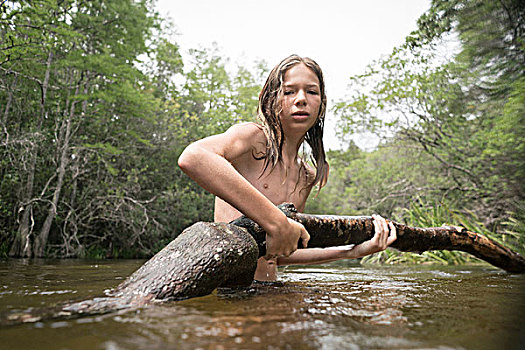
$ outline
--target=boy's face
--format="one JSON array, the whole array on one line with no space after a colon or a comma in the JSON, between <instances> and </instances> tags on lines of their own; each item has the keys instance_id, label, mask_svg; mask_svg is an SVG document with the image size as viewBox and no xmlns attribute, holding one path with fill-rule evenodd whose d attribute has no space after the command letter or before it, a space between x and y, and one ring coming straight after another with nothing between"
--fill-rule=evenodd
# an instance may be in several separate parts
<instances>
[{"instance_id":1,"label":"boy's face","mask_svg":"<svg viewBox=\"0 0 525 350\"><path fill-rule=\"evenodd\" d=\"M291 132L293 131L305 133L314 125L317 120L321 103L320 84L318 77L314 72L302 63L292 66L285 74L283 85L282 108L280 115L281 122L285 131Z\"/></svg>"}]
</instances>

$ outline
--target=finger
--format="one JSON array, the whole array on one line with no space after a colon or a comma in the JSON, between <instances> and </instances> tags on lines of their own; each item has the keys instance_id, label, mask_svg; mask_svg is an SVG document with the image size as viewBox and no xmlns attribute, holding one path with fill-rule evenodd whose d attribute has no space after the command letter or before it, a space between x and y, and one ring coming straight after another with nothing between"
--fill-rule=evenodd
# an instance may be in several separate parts
<instances>
[{"instance_id":1,"label":"finger","mask_svg":"<svg viewBox=\"0 0 525 350\"><path fill-rule=\"evenodd\" d=\"M389 221L391 222L388 222L388 225L390 229L390 235L392 236L396 236L397 234L396 228L393 222Z\"/></svg>"},{"instance_id":2,"label":"finger","mask_svg":"<svg viewBox=\"0 0 525 350\"><path fill-rule=\"evenodd\" d=\"M304 230L301 234L302 243L304 248L307 248L308 243L310 239L310 236L308 232L307 232L305 228Z\"/></svg>"},{"instance_id":3,"label":"finger","mask_svg":"<svg viewBox=\"0 0 525 350\"><path fill-rule=\"evenodd\" d=\"M377 230L378 236L381 242L384 240L384 233L388 231L386 229L385 231L386 222L385 224L385 219L383 218L379 215L375 215L374 217L375 221L377 224Z\"/></svg>"},{"instance_id":4,"label":"finger","mask_svg":"<svg viewBox=\"0 0 525 350\"><path fill-rule=\"evenodd\" d=\"M375 214L373 216L372 214L374 228L375 234L379 233L380 231L380 229L379 216Z\"/></svg>"},{"instance_id":5,"label":"finger","mask_svg":"<svg viewBox=\"0 0 525 350\"><path fill-rule=\"evenodd\" d=\"M371 238L369 242L373 244L373 246L379 247L381 244L381 227L379 224L378 220L377 215L373 214L375 215L371 216L375 219L372 221L374 225L374 237Z\"/></svg>"},{"instance_id":6,"label":"finger","mask_svg":"<svg viewBox=\"0 0 525 350\"><path fill-rule=\"evenodd\" d=\"M388 243L389 245L393 243L397 238L397 231L395 225L391 222L389 222L390 230L390 234L388 239Z\"/></svg>"},{"instance_id":7,"label":"finger","mask_svg":"<svg viewBox=\"0 0 525 350\"><path fill-rule=\"evenodd\" d=\"M383 229L383 235L382 237L383 241L383 245L386 247L389 235L389 227L386 221L386 219L382 218L381 217L381 222Z\"/></svg>"}]
</instances>

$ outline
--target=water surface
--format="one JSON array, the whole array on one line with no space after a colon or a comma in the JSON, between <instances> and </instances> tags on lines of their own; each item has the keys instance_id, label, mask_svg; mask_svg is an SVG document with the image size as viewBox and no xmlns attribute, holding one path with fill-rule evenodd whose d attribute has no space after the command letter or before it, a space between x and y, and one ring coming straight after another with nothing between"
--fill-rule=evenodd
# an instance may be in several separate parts
<instances>
[{"instance_id":1,"label":"water surface","mask_svg":"<svg viewBox=\"0 0 525 350\"><path fill-rule=\"evenodd\" d=\"M206 297L149 306L135 311L69 320L57 320L2 327L0 331L0 348L14 349L289 349L525 349L525 325L522 319L525 308L525 276L509 274L489 266L362 266L346 262L319 266L287 267L280 272L280 284L257 286L240 291L219 290ZM65 302L103 295L104 291L117 285L144 262L140 260L90 261L82 260L9 260L0 262L0 313L3 317Z\"/></svg>"}]
</instances>

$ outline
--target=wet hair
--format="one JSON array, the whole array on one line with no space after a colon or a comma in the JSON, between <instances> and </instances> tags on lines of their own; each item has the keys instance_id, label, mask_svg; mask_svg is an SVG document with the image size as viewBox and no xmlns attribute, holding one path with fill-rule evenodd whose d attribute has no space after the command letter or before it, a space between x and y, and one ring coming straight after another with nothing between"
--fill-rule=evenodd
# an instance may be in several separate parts
<instances>
[{"instance_id":1,"label":"wet hair","mask_svg":"<svg viewBox=\"0 0 525 350\"><path fill-rule=\"evenodd\" d=\"M325 185L328 173L328 167L323 142L323 132L327 101L324 80L322 71L319 65L313 60L309 58L296 55L291 55L283 60L272 69L259 95L258 113L257 117L262 126L267 139L266 152L261 158L264 158L264 163L263 174L270 165L273 170L278 163L282 161L282 149L284 140L284 136L280 116L282 109L283 86L285 73L293 67L299 64L303 64L315 73L320 83L320 92L321 102L316 122L306 133L304 139L311 149L311 154L310 158L313 165L316 170L315 178L312 182L308 181L308 184L320 184L319 188Z\"/></svg>"}]
</instances>

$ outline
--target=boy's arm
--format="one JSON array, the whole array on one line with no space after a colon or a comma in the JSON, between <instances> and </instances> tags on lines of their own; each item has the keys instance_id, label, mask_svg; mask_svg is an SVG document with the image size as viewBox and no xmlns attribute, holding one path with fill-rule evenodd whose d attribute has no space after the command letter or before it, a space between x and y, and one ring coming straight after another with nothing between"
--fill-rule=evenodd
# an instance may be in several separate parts
<instances>
[{"instance_id":1,"label":"boy's arm","mask_svg":"<svg viewBox=\"0 0 525 350\"><path fill-rule=\"evenodd\" d=\"M269 200L238 172L230 162L251 151L258 140L265 142L264 135L260 128L254 124L240 124L232 127L225 133L208 137L189 145L179 157L178 164L182 170L206 190L221 198L259 224L267 233L267 257L288 256L296 250L298 241L302 239L305 246L310 238L306 230L301 224L289 219Z\"/></svg>"},{"instance_id":2,"label":"boy's arm","mask_svg":"<svg viewBox=\"0 0 525 350\"><path fill-rule=\"evenodd\" d=\"M375 233L373 238L351 248L331 249L314 248L310 249L300 249L290 256L286 257L278 258L277 263L279 265L308 264L317 264L335 261L345 259L353 259L363 257L384 250L397 239L397 235L395 227L392 223L387 224L385 219L380 216L374 216L374 222Z\"/></svg>"}]
</instances>

